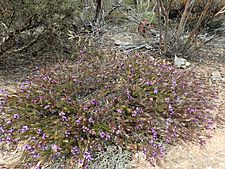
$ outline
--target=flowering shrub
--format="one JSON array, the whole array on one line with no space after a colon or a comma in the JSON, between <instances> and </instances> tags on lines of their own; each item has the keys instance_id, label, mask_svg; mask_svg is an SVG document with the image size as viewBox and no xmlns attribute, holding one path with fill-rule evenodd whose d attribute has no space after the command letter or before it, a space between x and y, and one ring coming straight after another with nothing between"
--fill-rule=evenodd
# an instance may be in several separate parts
<instances>
[{"instance_id":1,"label":"flowering shrub","mask_svg":"<svg viewBox=\"0 0 225 169\"><path fill-rule=\"evenodd\" d=\"M26 143L24 147L25 151L25 163L29 163L33 164L38 161L55 160L62 158L69 159L82 167L89 166L96 157L96 152L103 152L107 146L114 145L118 145L130 151L143 151L148 161L161 158L165 153L168 144L176 144L179 140L190 141L198 141L203 142L207 137L207 133L202 131L210 129L214 121L210 116L210 111L213 107L209 100L213 97L212 93L192 71L176 70L170 64L166 64L159 61L154 61L149 57L145 55L134 55L127 58L120 56L89 54L81 53L79 58L73 64L66 62L60 63L49 68L45 68L38 71L36 75L29 78L17 86L16 94L9 93L2 91L2 101L0 107L3 113L0 117L0 141L16 144L22 141Z\"/></svg>"}]
</instances>

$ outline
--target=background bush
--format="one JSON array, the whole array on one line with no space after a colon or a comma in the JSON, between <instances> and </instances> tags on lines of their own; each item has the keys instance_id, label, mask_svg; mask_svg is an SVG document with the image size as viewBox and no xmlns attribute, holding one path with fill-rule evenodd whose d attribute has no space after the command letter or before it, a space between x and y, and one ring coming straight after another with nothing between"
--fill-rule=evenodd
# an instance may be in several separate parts
<instances>
[{"instance_id":1,"label":"background bush","mask_svg":"<svg viewBox=\"0 0 225 169\"><path fill-rule=\"evenodd\" d=\"M117 145L132 152L143 151L146 156L146 159L152 162L156 159L160 159L166 152L168 145L176 144L180 141L198 141L202 144L209 135L206 131L212 127L213 121L209 111L214 107L210 101L213 96L212 92L194 72L185 70L177 70L169 64L154 60L149 56L138 54L129 57L110 54L94 53L87 53L81 51L76 61L72 64L69 62L62 62L47 68L40 69L35 76L29 78L18 86L17 85L16 94L5 91L0 92L7 94L1 103L2 113L0 120L0 141L15 144L23 142L25 151L23 164L33 165L39 161L52 161L60 159L70 159L70 163L77 164L82 167L89 165L97 157L96 153L104 151L108 146Z\"/></svg>"}]
</instances>

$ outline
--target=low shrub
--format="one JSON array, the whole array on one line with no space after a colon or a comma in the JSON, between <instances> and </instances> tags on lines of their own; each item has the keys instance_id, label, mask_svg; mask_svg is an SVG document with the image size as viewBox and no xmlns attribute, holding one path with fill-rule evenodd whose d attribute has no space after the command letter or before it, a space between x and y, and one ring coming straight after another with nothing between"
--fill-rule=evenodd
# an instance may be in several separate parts
<instances>
[{"instance_id":1,"label":"low shrub","mask_svg":"<svg viewBox=\"0 0 225 169\"><path fill-rule=\"evenodd\" d=\"M185 70L177 70L169 64L154 60L148 56L140 54L136 54L128 57L122 56L92 53L94 54L88 54L81 51L80 57L73 63L62 62L49 68L40 69L37 74L20 83L17 87L16 94L8 91L1 104L2 114L0 117L0 138L1 142L8 142L16 145L22 142L26 143L24 147L25 151L23 163L27 165L33 165L42 163L61 159L70 159L70 164L77 164L82 167L90 166L97 157L97 153L106 151L106 147L116 145L128 150L131 152L136 151L143 151L147 159L151 162L156 159L160 159L164 155L168 145L175 144L180 141L198 141L202 144L209 135L205 131L211 128L213 123L213 119L209 113L213 106L210 101L213 96L213 92L197 76L194 72Z\"/></svg>"}]
</instances>

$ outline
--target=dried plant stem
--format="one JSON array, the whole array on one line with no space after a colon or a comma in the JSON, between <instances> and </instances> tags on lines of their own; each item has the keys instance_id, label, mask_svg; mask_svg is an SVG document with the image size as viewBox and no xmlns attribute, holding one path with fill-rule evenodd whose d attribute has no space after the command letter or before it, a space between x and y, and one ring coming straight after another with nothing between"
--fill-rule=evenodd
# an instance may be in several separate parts
<instances>
[{"instance_id":1,"label":"dried plant stem","mask_svg":"<svg viewBox=\"0 0 225 169\"><path fill-rule=\"evenodd\" d=\"M157 0L157 8L158 6L157 11L158 11L157 14L158 12L158 16L159 30L160 34L159 45L160 43L159 49L160 55L162 53L161 48L162 50L162 30L161 15L161 9L160 2L159 1L161 0Z\"/></svg>"},{"instance_id":2,"label":"dried plant stem","mask_svg":"<svg viewBox=\"0 0 225 169\"><path fill-rule=\"evenodd\" d=\"M169 18L168 11L166 10L164 4L163 6L163 1L161 0L159 0L160 7L163 13L164 18L165 22L165 26L164 37L164 52L167 51L167 43L168 41L167 36L168 32Z\"/></svg>"},{"instance_id":3,"label":"dried plant stem","mask_svg":"<svg viewBox=\"0 0 225 169\"><path fill-rule=\"evenodd\" d=\"M206 4L204 9L201 14L197 22L195 27L194 28L190 33L188 41L189 42L193 39L194 35L196 37L199 30L199 28L203 20L207 14L208 11L210 7L214 1L215 0L208 0L207 4Z\"/></svg>"},{"instance_id":4,"label":"dried plant stem","mask_svg":"<svg viewBox=\"0 0 225 169\"><path fill-rule=\"evenodd\" d=\"M180 44L180 38L182 33L185 26L186 21L188 16L188 14L190 11L188 13L188 10L190 7L192 0L187 0L184 11L183 13L180 21L179 24L176 36L176 47L179 48Z\"/></svg>"}]
</instances>

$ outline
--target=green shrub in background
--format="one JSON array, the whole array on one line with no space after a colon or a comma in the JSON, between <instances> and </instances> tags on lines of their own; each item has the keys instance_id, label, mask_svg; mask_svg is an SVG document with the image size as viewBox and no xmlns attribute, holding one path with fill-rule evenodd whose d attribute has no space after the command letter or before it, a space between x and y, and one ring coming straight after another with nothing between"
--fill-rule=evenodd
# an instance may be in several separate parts
<instances>
[{"instance_id":1,"label":"green shrub in background","mask_svg":"<svg viewBox=\"0 0 225 169\"><path fill-rule=\"evenodd\" d=\"M177 144L180 140L187 141L198 141L203 144L209 135L206 131L212 127L213 119L210 114L210 111L213 107L209 100L213 97L212 91L196 76L194 72L183 70L177 70L172 66L159 61L153 61L152 58L145 55L139 54L127 57L95 53L89 54L81 51L80 55L74 63L63 62L55 65L50 68L40 69L35 76L30 77L18 86L15 94L2 90L0 91L6 95L2 98L1 107L2 113L0 117L0 141L17 145L18 143L25 142L25 150L23 164L21 164L29 167L36 164L40 161L43 163L51 161L53 162L60 159L69 159L70 163L77 164L82 167L89 166L94 163L98 153L103 152L109 146L117 145L130 152L137 151L142 151L150 162L162 158L166 152L168 145Z\"/></svg>"}]
</instances>

